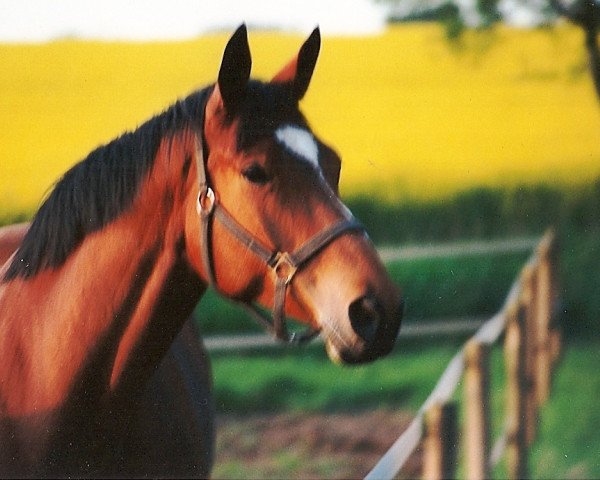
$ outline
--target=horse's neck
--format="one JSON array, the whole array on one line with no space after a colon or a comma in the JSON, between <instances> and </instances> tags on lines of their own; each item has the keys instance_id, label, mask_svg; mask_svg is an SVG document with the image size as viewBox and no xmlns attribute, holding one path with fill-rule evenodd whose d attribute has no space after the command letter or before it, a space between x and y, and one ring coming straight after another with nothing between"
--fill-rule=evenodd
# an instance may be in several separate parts
<instances>
[{"instance_id":1,"label":"horse's neck","mask_svg":"<svg viewBox=\"0 0 600 480\"><path fill-rule=\"evenodd\" d=\"M51 411L70 401L80 401L83 394L90 403L133 391L149 376L201 295L202 285L183 259L185 209L181 202L182 192L174 192L165 179L161 179L158 164L149 179L142 187L131 208L102 230L87 236L84 241L58 270L42 272L28 280L18 279L5 286L4 298L0 298L0 310L4 310L0 332L0 346L4 364L0 366L0 410L6 409L9 414L24 415L42 411Z\"/></svg>"}]
</instances>

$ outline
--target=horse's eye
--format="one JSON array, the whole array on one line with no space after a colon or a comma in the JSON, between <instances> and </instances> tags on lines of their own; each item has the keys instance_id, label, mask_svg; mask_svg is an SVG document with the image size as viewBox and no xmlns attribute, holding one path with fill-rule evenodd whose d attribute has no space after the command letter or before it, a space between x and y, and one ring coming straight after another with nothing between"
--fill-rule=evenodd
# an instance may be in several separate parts
<instances>
[{"instance_id":1,"label":"horse's eye","mask_svg":"<svg viewBox=\"0 0 600 480\"><path fill-rule=\"evenodd\" d=\"M248 180L253 183L260 184L264 184L268 182L271 178L263 167L255 163L248 167L242 171L242 175Z\"/></svg>"}]
</instances>

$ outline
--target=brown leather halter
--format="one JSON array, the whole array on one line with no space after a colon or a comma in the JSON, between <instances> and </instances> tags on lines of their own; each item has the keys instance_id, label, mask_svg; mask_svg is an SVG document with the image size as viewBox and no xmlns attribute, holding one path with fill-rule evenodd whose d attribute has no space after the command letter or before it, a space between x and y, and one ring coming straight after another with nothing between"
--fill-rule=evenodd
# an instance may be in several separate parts
<instances>
[{"instance_id":1,"label":"brown leather halter","mask_svg":"<svg viewBox=\"0 0 600 480\"><path fill-rule=\"evenodd\" d=\"M273 273L275 285L274 301L271 318L251 303L238 302L251 313L255 320L278 339L287 343L300 344L308 341L318 335L319 330L311 328L301 333L289 333L286 325L285 314L285 301L287 289L297 272L328 245L340 236L352 231L364 232L364 228L348 211L345 218L333 224L310 238L301 246L292 253L273 251L261 243L259 239L243 227L219 202L213 190L210 186L206 170L207 157L204 149L203 135L196 136L196 156L199 191L197 207L201 225L200 234L201 256L208 283L219 293L219 288L215 276L212 260L211 225L214 217L245 246L264 262Z\"/></svg>"}]
</instances>

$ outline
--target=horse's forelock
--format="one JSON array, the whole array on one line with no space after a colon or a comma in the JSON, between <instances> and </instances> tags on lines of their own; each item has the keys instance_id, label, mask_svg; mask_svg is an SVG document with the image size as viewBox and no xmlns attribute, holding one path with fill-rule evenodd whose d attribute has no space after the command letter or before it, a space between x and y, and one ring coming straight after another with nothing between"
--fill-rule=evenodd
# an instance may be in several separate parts
<instances>
[{"instance_id":1,"label":"horse's forelock","mask_svg":"<svg viewBox=\"0 0 600 480\"><path fill-rule=\"evenodd\" d=\"M298 107L298 100L295 98L291 84L267 83L251 80L248 84L244 99L235 113L235 117L238 121L237 144L238 150L246 150L265 138L272 138L279 127L288 124L295 124L307 128L307 122Z\"/></svg>"}]
</instances>

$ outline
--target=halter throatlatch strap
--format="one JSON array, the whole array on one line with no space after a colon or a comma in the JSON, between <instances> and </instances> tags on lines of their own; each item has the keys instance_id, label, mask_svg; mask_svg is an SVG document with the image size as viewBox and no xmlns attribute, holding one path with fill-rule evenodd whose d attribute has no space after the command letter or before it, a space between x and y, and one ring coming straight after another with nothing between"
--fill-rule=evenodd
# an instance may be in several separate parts
<instances>
[{"instance_id":1,"label":"halter throatlatch strap","mask_svg":"<svg viewBox=\"0 0 600 480\"><path fill-rule=\"evenodd\" d=\"M285 342L299 344L310 340L318 334L318 330L310 328L306 332L289 334L285 320L285 301L288 287L299 270L329 244L342 235L352 231L364 232L364 228L351 214L311 237L300 247L292 253L273 251L263 244L240 224L219 202L209 183L207 175L202 136L196 135L196 159L199 190L197 209L200 219L200 243L202 264L209 284L219 292L212 261L211 235L212 219L216 219L241 243L265 263L271 270L275 278L273 310L271 318L251 303L239 302L253 317L260 324L277 338Z\"/></svg>"}]
</instances>

